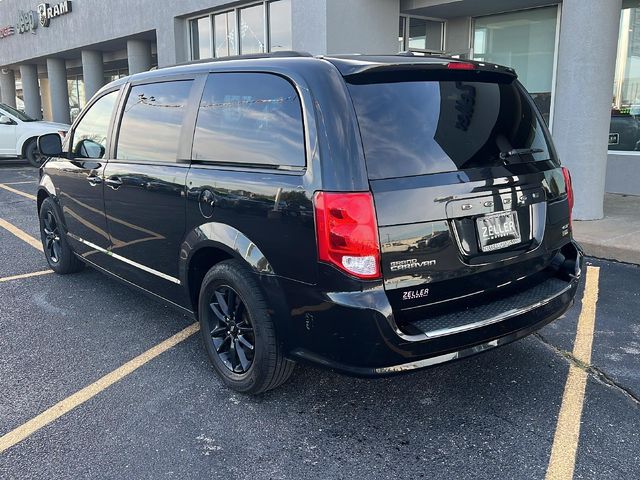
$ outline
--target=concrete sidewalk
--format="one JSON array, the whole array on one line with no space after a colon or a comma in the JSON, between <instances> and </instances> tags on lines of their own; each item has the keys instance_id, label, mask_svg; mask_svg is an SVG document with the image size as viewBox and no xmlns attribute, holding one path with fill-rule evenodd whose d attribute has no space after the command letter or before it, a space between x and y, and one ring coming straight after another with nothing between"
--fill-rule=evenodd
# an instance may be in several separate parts
<instances>
[{"instance_id":1,"label":"concrete sidewalk","mask_svg":"<svg viewBox=\"0 0 640 480\"><path fill-rule=\"evenodd\" d=\"M605 219L592 221L573 221L574 238L581 244L587 255L605 259L609 259L636 264L640 264L640 196L634 196L614 194L606 194L604 202Z\"/></svg>"}]
</instances>

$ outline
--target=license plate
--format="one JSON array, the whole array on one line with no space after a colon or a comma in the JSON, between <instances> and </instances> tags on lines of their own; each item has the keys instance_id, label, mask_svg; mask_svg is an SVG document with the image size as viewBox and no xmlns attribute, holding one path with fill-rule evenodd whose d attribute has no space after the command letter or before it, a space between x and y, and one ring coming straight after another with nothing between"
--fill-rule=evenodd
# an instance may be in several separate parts
<instances>
[{"instance_id":1,"label":"license plate","mask_svg":"<svg viewBox=\"0 0 640 480\"><path fill-rule=\"evenodd\" d=\"M480 243L480 247L482 252L492 251L504 248L521 242L521 237L517 214L514 210L497 214L488 215L477 219L476 222Z\"/></svg>"}]
</instances>

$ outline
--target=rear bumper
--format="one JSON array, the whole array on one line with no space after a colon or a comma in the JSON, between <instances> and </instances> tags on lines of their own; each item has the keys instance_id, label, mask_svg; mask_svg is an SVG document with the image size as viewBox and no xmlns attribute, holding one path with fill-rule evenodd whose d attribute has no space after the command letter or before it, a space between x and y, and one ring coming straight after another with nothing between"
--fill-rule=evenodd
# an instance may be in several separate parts
<instances>
[{"instance_id":1,"label":"rear bumper","mask_svg":"<svg viewBox=\"0 0 640 480\"><path fill-rule=\"evenodd\" d=\"M566 278L565 286L548 297L540 298L533 304L523 305L478 322L468 329L453 330L449 333L432 336L419 334L409 335L397 327L383 287L379 286L360 292L313 294L305 288L287 289L287 299L296 298L306 304L293 309L291 328L286 336L287 351L292 358L312 363L352 375L369 377L382 376L424 368L474 355L523 338L559 317L572 305L581 277L583 256L578 244L572 243L565 247L575 250L575 268Z\"/></svg>"}]
</instances>

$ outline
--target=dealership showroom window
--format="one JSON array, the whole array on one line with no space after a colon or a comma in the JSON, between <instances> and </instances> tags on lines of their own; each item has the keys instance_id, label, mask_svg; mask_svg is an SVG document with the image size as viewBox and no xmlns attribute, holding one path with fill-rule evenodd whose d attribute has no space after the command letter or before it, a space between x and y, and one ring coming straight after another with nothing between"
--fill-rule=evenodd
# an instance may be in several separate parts
<instances>
[{"instance_id":1,"label":"dealership showroom window","mask_svg":"<svg viewBox=\"0 0 640 480\"><path fill-rule=\"evenodd\" d=\"M628 151L640 151L640 8L629 8L623 10L621 16L614 83L610 133L609 138L609 150Z\"/></svg>"},{"instance_id":2,"label":"dealership showroom window","mask_svg":"<svg viewBox=\"0 0 640 480\"><path fill-rule=\"evenodd\" d=\"M240 7L195 18L190 20L191 59L195 60L210 58L217 58L240 54L252 54L292 50L291 13L291 0L275 0L245 7Z\"/></svg>"}]
</instances>

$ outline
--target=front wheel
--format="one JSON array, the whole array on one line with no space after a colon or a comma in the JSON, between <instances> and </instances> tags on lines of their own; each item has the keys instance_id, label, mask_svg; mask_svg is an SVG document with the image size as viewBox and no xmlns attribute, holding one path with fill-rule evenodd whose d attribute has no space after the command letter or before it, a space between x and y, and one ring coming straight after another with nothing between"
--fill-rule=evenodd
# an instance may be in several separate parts
<instances>
[{"instance_id":1,"label":"front wheel","mask_svg":"<svg viewBox=\"0 0 640 480\"><path fill-rule=\"evenodd\" d=\"M84 263L76 257L68 243L61 226L62 224L56 206L51 198L46 198L41 205L39 214L41 238L46 259L51 269L57 273L62 274L74 273L83 269Z\"/></svg>"},{"instance_id":2,"label":"front wheel","mask_svg":"<svg viewBox=\"0 0 640 480\"><path fill-rule=\"evenodd\" d=\"M37 143L35 139L30 141L25 147L25 157L32 166L39 168L42 164L46 157L40 154L37 148Z\"/></svg>"},{"instance_id":3,"label":"front wheel","mask_svg":"<svg viewBox=\"0 0 640 480\"><path fill-rule=\"evenodd\" d=\"M286 381L292 373L295 364L284 357L265 299L253 273L244 265L236 260L227 260L212 267L203 280L199 298L199 318L203 340L208 356L216 372L227 386L241 393L258 394L277 387Z\"/></svg>"}]
</instances>

